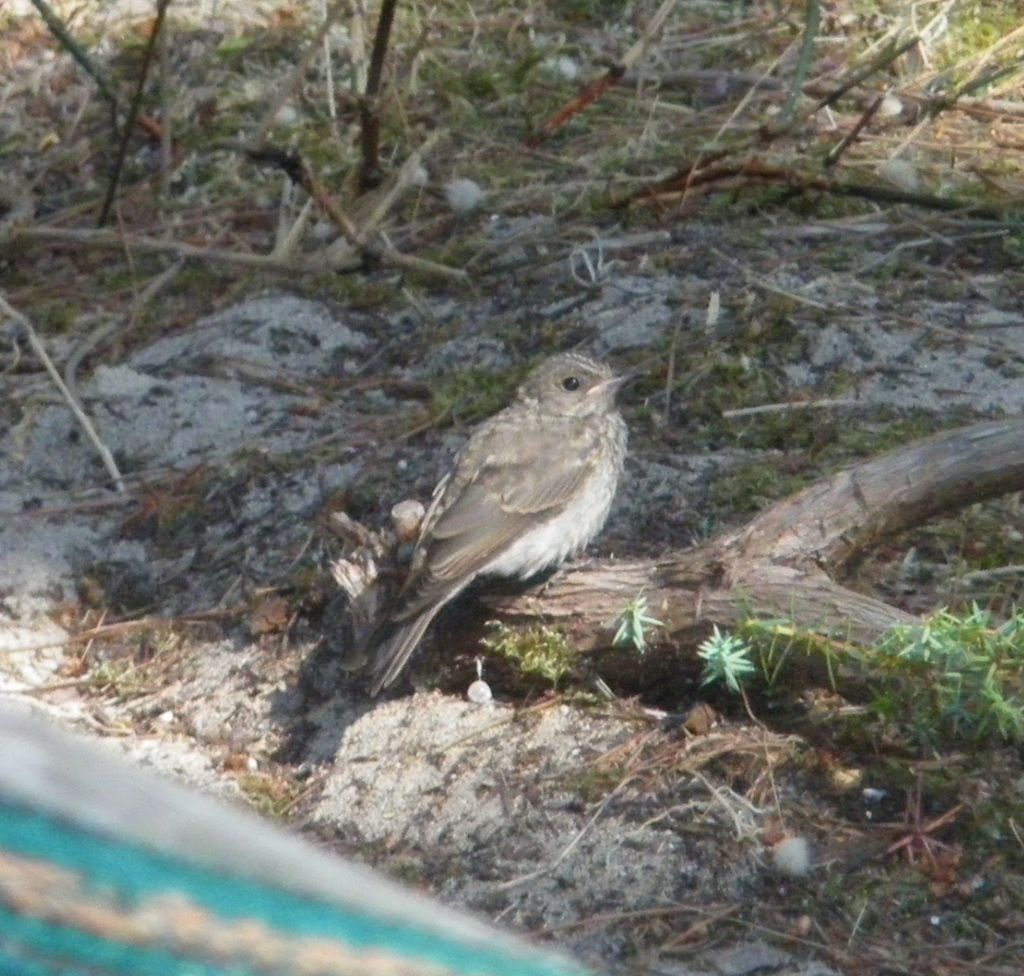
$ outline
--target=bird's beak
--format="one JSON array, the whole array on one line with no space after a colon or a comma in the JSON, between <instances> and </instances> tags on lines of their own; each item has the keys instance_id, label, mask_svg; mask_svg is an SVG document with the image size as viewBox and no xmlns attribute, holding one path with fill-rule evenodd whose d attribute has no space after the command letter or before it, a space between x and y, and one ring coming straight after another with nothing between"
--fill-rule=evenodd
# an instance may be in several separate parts
<instances>
[{"instance_id":1,"label":"bird's beak","mask_svg":"<svg viewBox=\"0 0 1024 976\"><path fill-rule=\"evenodd\" d=\"M636 378L639 374L633 373L630 373L618 376L615 376L596 385L588 391L588 396L605 397L611 399L615 397L622 386Z\"/></svg>"}]
</instances>

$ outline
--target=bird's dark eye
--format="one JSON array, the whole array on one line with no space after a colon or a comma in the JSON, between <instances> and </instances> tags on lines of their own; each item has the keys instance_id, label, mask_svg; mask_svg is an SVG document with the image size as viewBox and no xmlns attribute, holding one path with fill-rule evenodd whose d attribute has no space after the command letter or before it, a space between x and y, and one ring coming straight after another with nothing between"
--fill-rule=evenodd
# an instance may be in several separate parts
<instances>
[{"instance_id":1,"label":"bird's dark eye","mask_svg":"<svg viewBox=\"0 0 1024 976\"><path fill-rule=\"evenodd\" d=\"M581 382L577 376L568 376L563 380L562 385L564 389L570 392L574 392L580 388Z\"/></svg>"}]
</instances>

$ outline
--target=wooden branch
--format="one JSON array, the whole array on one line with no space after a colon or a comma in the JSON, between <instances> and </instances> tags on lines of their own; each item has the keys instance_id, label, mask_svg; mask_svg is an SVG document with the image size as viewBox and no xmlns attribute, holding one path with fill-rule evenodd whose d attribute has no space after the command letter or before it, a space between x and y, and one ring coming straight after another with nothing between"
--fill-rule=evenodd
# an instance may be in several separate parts
<instances>
[{"instance_id":1,"label":"wooden branch","mask_svg":"<svg viewBox=\"0 0 1024 976\"><path fill-rule=\"evenodd\" d=\"M257 254L141 236L123 236L118 232L105 229L64 228L44 225L31 227L17 226L11 229L9 239L2 242L6 248L20 240L85 248L128 249L135 252L168 255L183 261L198 261L240 267L301 274L341 273L359 271L365 263L363 254L353 254L351 258L329 259L322 251L305 256L279 257L274 254ZM449 267L423 258L399 252L385 243L368 249L372 257L389 266L442 278L462 284L468 283L469 275L461 269Z\"/></svg>"},{"instance_id":2,"label":"wooden branch","mask_svg":"<svg viewBox=\"0 0 1024 976\"><path fill-rule=\"evenodd\" d=\"M843 81L820 100L812 110L812 114L832 105L858 85L867 80L870 76L888 68L890 64L903 54L920 43L920 37L915 34L899 44L891 44L884 49L880 55L865 65L855 70Z\"/></svg>"},{"instance_id":3,"label":"wooden branch","mask_svg":"<svg viewBox=\"0 0 1024 976\"><path fill-rule=\"evenodd\" d=\"M805 26L800 52L790 91L781 113L780 123L784 126L791 122L794 116L798 98L806 81L808 71L814 52L814 47L820 25L821 13L819 0L806 0Z\"/></svg>"},{"instance_id":4,"label":"wooden branch","mask_svg":"<svg viewBox=\"0 0 1024 976\"><path fill-rule=\"evenodd\" d=\"M42 363L47 373L67 404L73 415L96 450L119 493L124 494L126 490L123 479L112 453L100 437L92 422L61 377L29 319L8 303L0 293L0 320L4 315L16 322L24 331L27 341Z\"/></svg>"},{"instance_id":5,"label":"wooden branch","mask_svg":"<svg viewBox=\"0 0 1024 976\"><path fill-rule=\"evenodd\" d=\"M364 193L380 184L379 144L380 140L380 108L379 97L384 63L398 0L382 0L372 51L366 88L360 100L361 160L359 175L360 188Z\"/></svg>"},{"instance_id":6,"label":"wooden branch","mask_svg":"<svg viewBox=\"0 0 1024 976\"><path fill-rule=\"evenodd\" d=\"M106 98L116 114L118 106L118 100L110 83L84 49L71 34L63 21L45 0L30 0L54 36L86 73L92 78L101 94Z\"/></svg>"},{"instance_id":7,"label":"wooden branch","mask_svg":"<svg viewBox=\"0 0 1024 976\"><path fill-rule=\"evenodd\" d=\"M620 65L613 65L600 77L583 88L580 93L558 109L554 114L544 121L537 131L529 134L525 140L526 145L533 150L551 135L561 129L573 118L582 112L595 102L609 89L618 83L624 75L624 68Z\"/></svg>"},{"instance_id":8,"label":"wooden branch","mask_svg":"<svg viewBox=\"0 0 1024 976\"><path fill-rule=\"evenodd\" d=\"M641 37L633 44L620 61L609 68L604 75L588 85L577 95L544 122L537 131L526 138L526 145L536 149L542 142L561 129L566 123L592 105L609 89L618 83L628 71L632 71L645 53L656 35L660 32L678 0L664 0L647 25Z\"/></svg>"},{"instance_id":9,"label":"wooden branch","mask_svg":"<svg viewBox=\"0 0 1024 976\"><path fill-rule=\"evenodd\" d=\"M563 627L582 651L607 646L623 607L643 591L653 612L667 627L653 638L678 642L697 626L733 626L750 617L784 617L800 628L863 642L873 642L894 625L916 623L916 618L880 600L849 590L831 578L847 570L876 543L916 526L933 517L1000 494L1024 490L1024 419L984 423L944 432L844 470L765 510L743 529L660 560L597 562L564 569L543 587L518 596L486 598L487 605L505 621L516 624L543 618Z\"/></svg>"},{"instance_id":10,"label":"wooden branch","mask_svg":"<svg viewBox=\"0 0 1024 976\"><path fill-rule=\"evenodd\" d=\"M106 229L69 228L41 225L37 226L13 228L10 239L12 245L20 240L49 244L88 248L97 248L122 250L127 248L135 252L168 255L183 260L193 260L269 270L304 273L322 273L325 269L323 265L294 259L279 259L273 256L195 245L184 242L141 236L124 236L118 232ZM354 262L350 269L337 268L332 270L357 270L358 264Z\"/></svg>"},{"instance_id":11,"label":"wooden branch","mask_svg":"<svg viewBox=\"0 0 1024 976\"><path fill-rule=\"evenodd\" d=\"M120 137L117 152L96 226L102 228L108 221L122 173L129 141L141 112L141 108L144 91L156 50L156 44L163 25L170 0L157 0L157 9L156 16L144 49L143 58L136 87Z\"/></svg>"},{"instance_id":12,"label":"wooden branch","mask_svg":"<svg viewBox=\"0 0 1024 976\"><path fill-rule=\"evenodd\" d=\"M714 544L680 553L665 561L602 562L564 569L539 590L512 597L481 597L501 622L522 625L542 619L557 625L570 636L573 646L584 652L608 647L623 608L641 592L646 596L652 614L666 625L648 635L652 645L690 643L697 632L715 625L732 629L746 620L783 618L804 630L862 642L872 642L896 625L916 623L916 618L883 602L847 589L831 580L825 572L761 563L749 565L732 580L722 580L720 560L734 554Z\"/></svg>"},{"instance_id":13,"label":"wooden branch","mask_svg":"<svg viewBox=\"0 0 1024 976\"><path fill-rule=\"evenodd\" d=\"M342 233L352 248L358 251L364 260L370 258L395 267L440 277L465 284L470 280L468 274L461 269L453 268L425 259L399 252L389 242L372 240L373 236L360 229L330 193L301 156L272 147L265 146L260 149L247 149L246 153L254 162L269 163L282 169L294 183L300 186ZM403 166L398 182L409 179L412 170L418 167L422 152L430 148L436 140L436 134L429 136L421 150L410 158L413 166ZM333 258L329 248L322 263L323 271L331 267ZM345 254L342 259L347 263L349 257Z\"/></svg>"},{"instance_id":14,"label":"wooden branch","mask_svg":"<svg viewBox=\"0 0 1024 976\"><path fill-rule=\"evenodd\" d=\"M756 155L743 159L711 167L708 159L701 159L680 169L669 177L643 188L612 204L612 209L623 209L635 203L658 203L669 197L687 196L700 187L724 187L736 183L775 183L799 192L812 192L860 198L880 203L909 205L946 212L958 211L991 220L1007 220L1017 212L1013 205L995 206L976 203L967 199L902 190L884 185L834 179L814 172L798 170L766 163Z\"/></svg>"},{"instance_id":15,"label":"wooden branch","mask_svg":"<svg viewBox=\"0 0 1024 976\"><path fill-rule=\"evenodd\" d=\"M769 560L805 566L820 565L842 572L875 544L937 516L998 495L1024 489L1024 420L1017 418L1004 421L988 422L946 431L844 470L759 514L736 538L741 560Z\"/></svg>"}]
</instances>

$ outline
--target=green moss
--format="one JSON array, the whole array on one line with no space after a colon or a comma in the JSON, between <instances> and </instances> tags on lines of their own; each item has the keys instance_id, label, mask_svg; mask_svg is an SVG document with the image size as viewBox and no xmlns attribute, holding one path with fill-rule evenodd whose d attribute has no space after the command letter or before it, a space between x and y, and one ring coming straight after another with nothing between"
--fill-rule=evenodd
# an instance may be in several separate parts
<instances>
[{"instance_id":1,"label":"green moss","mask_svg":"<svg viewBox=\"0 0 1024 976\"><path fill-rule=\"evenodd\" d=\"M424 886L428 880L428 876L425 866L422 862L411 857L390 852L384 867L389 877L407 886L414 887Z\"/></svg>"},{"instance_id":2,"label":"green moss","mask_svg":"<svg viewBox=\"0 0 1024 976\"><path fill-rule=\"evenodd\" d=\"M502 87L498 77L495 72L480 67L476 67L458 76L458 88L465 97L475 102L488 101L498 98L502 93Z\"/></svg>"},{"instance_id":3,"label":"green moss","mask_svg":"<svg viewBox=\"0 0 1024 976\"><path fill-rule=\"evenodd\" d=\"M1014 0L962 0L952 6L950 11L949 28L944 38L945 43L937 48L938 68L952 67L961 62L982 54L1020 26L1020 4ZM1009 48L1003 52L1008 56L1012 53Z\"/></svg>"},{"instance_id":4,"label":"green moss","mask_svg":"<svg viewBox=\"0 0 1024 976\"><path fill-rule=\"evenodd\" d=\"M58 302L39 304L33 310L33 322L37 330L43 335L62 334L69 332L75 325L81 309L64 300Z\"/></svg>"},{"instance_id":5,"label":"green moss","mask_svg":"<svg viewBox=\"0 0 1024 976\"><path fill-rule=\"evenodd\" d=\"M600 26L614 22L622 17L628 5L627 0L556 0L550 5L558 19L573 24Z\"/></svg>"},{"instance_id":6,"label":"green moss","mask_svg":"<svg viewBox=\"0 0 1024 976\"><path fill-rule=\"evenodd\" d=\"M131 288L134 283L143 288L150 276L140 276L137 271L128 265L116 264L110 264L95 271L95 281L104 291L113 292Z\"/></svg>"},{"instance_id":7,"label":"green moss","mask_svg":"<svg viewBox=\"0 0 1024 976\"><path fill-rule=\"evenodd\" d=\"M564 634L554 628L542 625L520 630L497 623L491 635L482 641L485 646L516 664L522 673L541 677L555 686L572 670L575 656Z\"/></svg>"},{"instance_id":8,"label":"green moss","mask_svg":"<svg viewBox=\"0 0 1024 976\"><path fill-rule=\"evenodd\" d=\"M812 480L809 474L803 476L788 474L781 470L781 465L773 465L771 458L760 458L717 476L710 487L709 507L725 516L749 515L761 510L771 503L795 492Z\"/></svg>"},{"instance_id":9,"label":"green moss","mask_svg":"<svg viewBox=\"0 0 1024 976\"><path fill-rule=\"evenodd\" d=\"M432 391L435 408L439 414L451 416L453 420L461 424L470 424L491 415L507 404L521 377L519 373L502 370L497 372L480 369L466 369L444 377Z\"/></svg>"},{"instance_id":10,"label":"green moss","mask_svg":"<svg viewBox=\"0 0 1024 976\"><path fill-rule=\"evenodd\" d=\"M395 307L400 299L400 291L393 282L382 280L370 280L361 275L336 275L313 276L304 284L303 291L313 297L332 299L356 310L377 311Z\"/></svg>"},{"instance_id":11,"label":"green moss","mask_svg":"<svg viewBox=\"0 0 1024 976\"><path fill-rule=\"evenodd\" d=\"M858 413L857 422L850 423L849 413L841 409L814 411L813 420L805 410L791 410L739 418L731 422L731 429L716 421L712 425L719 440L727 437L747 449L777 453L761 456L721 474L713 481L710 498L713 506L722 516L750 514L802 487L816 478L827 475L856 461L876 456L931 434L945 427L957 426L965 418L949 415L937 420L933 413L923 412L893 418L887 410ZM841 394L841 390L830 391L829 395Z\"/></svg>"},{"instance_id":12,"label":"green moss","mask_svg":"<svg viewBox=\"0 0 1024 976\"><path fill-rule=\"evenodd\" d=\"M626 774L620 767L597 767L591 766L569 775L565 779L564 785L566 790L584 804L590 804L599 802L608 796L616 787L620 786Z\"/></svg>"},{"instance_id":13,"label":"green moss","mask_svg":"<svg viewBox=\"0 0 1024 976\"><path fill-rule=\"evenodd\" d=\"M886 409L858 414L858 422L850 424L848 415L839 410L830 417L830 439L820 458L836 468L852 460L871 457L908 444L944 428L957 426L967 420L961 415L948 415L938 418L931 412L921 411L894 417ZM840 394L842 390L830 391L830 395Z\"/></svg>"},{"instance_id":14,"label":"green moss","mask_svg":"<svg viewBox=\"0 0 1024 976\"><path fill-rule=\"evenodd\" d=\"M475 51L473 61L458 71L451 70L449 65L434 62L424 73L424 78L436 92L449 103L449 109L454 111L466 122L473 121L493 132L495 124L502 119L493 112L496 103L518 98L528 90L536 57L531 54L517 59L515 51L489 49L486 45ZM515 116L514 110L509 113L509 121Z\"/></svg>"},{"instance_id":15,"label":"green moss","mask_svg":"<svg viewBox=\"0 0 1024 976\"><path fill-rule=\"evenodd\" d=\"M133 661L122 658L99 662L89 673L86 686L95 694L107 697L113 696L122 701L140 696L153 690Z\"/></svg>"},{"instance_id":16,"label":"green moss","mask_svg":"<svg viewBox=\"0 0 1024 976\"><path fill-rule=\"evenodd\" d=\"M167 287L166 294L174 296L184 296L191 297L209 294L211 288L221 285L226 276L225 270L216 264L194 261L185 263L181 269Z\"/></svg>"},{"instance_id":17,"label":"green moss","mask_svg":"<svg viewBox=\"0 0 1024 976\"><path fill-rule=\"evenodd\" d=\"M85 679L87 686L95 695L126 701L154 693L168 686L171 680L170 675L180 668L184 639L169 627L162 630L154 629L147 632L133 635L126 649L124 644L114 644L114 653L98 651Z\"/></svg>"},{"instance_id":18,"label":"green moss","mask_svg":"<svg viewBox=\"0 0 1024 976\"><path fill-rule=\"evenodd\" d=\"M237 780L238 785L248 801L257 812L264 816L279 820L284 819L302 796L304 789L303 784L278 773L254 772L241 774Z\"/></svg>"}]
</instances>

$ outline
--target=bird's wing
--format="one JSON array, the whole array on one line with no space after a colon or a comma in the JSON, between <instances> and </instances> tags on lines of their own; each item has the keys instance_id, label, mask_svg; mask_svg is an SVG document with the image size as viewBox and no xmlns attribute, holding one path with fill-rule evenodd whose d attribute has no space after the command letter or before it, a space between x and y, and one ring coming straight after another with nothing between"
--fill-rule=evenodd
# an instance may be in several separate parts
<instances>
[{"instance_id":1,"label":"bird's wing","mask_svg":"<svg viewBox=\"0 0 1024 976\"><path fill-rule=\"evenodd\" d=\"M399 618L408 618L455 587L462 588L525 532L555 516L571 502L598 462L597 442L558 425L545 435L537 431L516 443L500 428L487 429L462 459L472 456L474 471L465 470L465 461L460 459L439 506L436 520L426 526L414 572L408 583ZM568 450L577 454L572 463L562 463Z\"/></svg>"}]
</instances>

